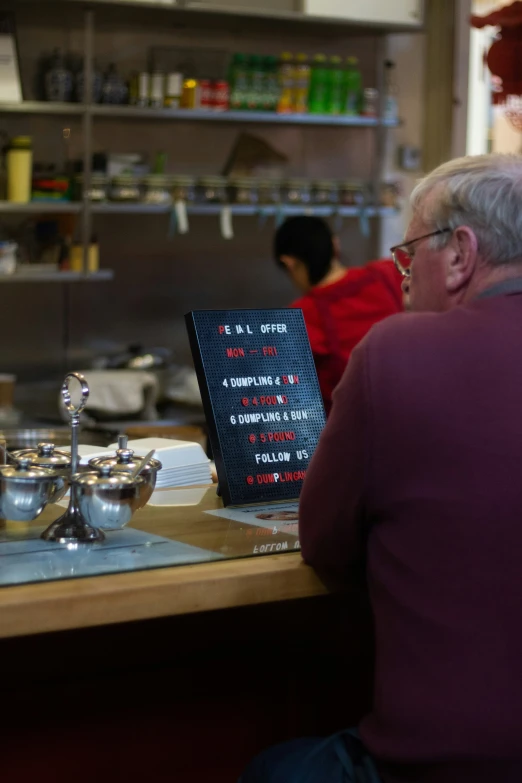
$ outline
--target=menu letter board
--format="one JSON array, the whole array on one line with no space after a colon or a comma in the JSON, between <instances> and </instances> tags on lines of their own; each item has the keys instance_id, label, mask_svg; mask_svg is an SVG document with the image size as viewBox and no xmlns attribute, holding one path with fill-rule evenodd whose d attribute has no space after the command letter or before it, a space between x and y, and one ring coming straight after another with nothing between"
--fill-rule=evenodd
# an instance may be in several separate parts
<instances>
[{"instance_id":1,"label":"menu letter board","mask_svg":"<svg viewBox=\"0 0 522 783\"><path fill-rule=\"evenodd\" d=\"M196 371L203 402L221 492L225 506L297 499L300 493L309 462L325 423L325 414L302 311L297 309L268 310L194 311L185 316Z\"/></svg>"}]
</instances>

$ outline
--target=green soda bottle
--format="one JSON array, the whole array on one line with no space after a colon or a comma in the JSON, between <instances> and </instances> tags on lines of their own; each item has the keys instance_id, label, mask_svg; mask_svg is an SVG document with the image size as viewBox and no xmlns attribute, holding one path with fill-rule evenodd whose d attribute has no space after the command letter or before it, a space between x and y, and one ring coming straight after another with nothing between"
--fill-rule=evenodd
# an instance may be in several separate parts
<instances>
[{"instance_id":1,"label":"green soda bottle","mask_svg":"<svg viewBox=\"0 0 522 783\"><path fill-rule=\"evenodd\" d=\"M362 89L362 79L360 71L358 67L358 59L355 57L348 57L346 60L346 67L344 71L343 106L343 110L345 114L354 116L359 115L361 111Z\"/></svg>"},{"instance_id":2,"label":"green soda bottle","mask_svg":"<svg viewBox=\"0 0 522 783\"><path fill-rule=\"evenodd\" d=\"M233 57L229 71L230 95L230 108L233 110L239 110L247 108L248 88L248 76L247 59L245 55L236 52Z\"/></svg>"},{"instance_id":3,"label":"green soda bottle","mask_svg":"<svg viewBox=\"0 0 522 783\"><path fill-rule=\"evenodd\" d=\"M248 81L248 98L247 103L248 109L254 111L263 109L265 77L263 57L254 55L249 58Z\"/></svg>"},{"instance_id":4,"label":"green soda bottle","mask_svg":"<svg viewBox=\"0 0 522 783\"><path fill-rule=\"evenodd\" d=\"M323 54L316 54L313 59L310 82L310 89L308 103L308 107L309 113L316 114L324 114L327 110L327 98L329 78L329 71L327 63L327 57Z\"/></svg>"},{"instance_id":5,"label":"green soda bottle","mask_svg":"<svg viewBox=\"0 0 522 783\"><path fill-rule=\"evenodd\" d=\"M343 113L344 107L344 86L345 74L342 65L342 59L338 56L332 56L329 61L330 65L328 73L328 84L326 106L326 113L336 115Z\"/></svg>"},{"instance_id":6,"label":"green soda bottle","mask_svg":"<svg viewBox=\"0 0 522 783\"><path fill-rule=\"evenodd\" d=\"M263 106L266 111L276 111L279 97L278 59L273 56L266 56L264 60L265 86L264 84L264 99Z\"/></svg>"}]
</instances>

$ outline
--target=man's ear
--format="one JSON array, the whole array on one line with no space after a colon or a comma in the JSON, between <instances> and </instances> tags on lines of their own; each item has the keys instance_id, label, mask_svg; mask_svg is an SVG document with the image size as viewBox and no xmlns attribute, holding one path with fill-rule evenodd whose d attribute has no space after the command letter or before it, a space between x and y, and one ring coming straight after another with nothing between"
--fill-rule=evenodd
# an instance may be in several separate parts
<instances>
[{"instance_id":1,"label":"man's ear","mask_svg":"<svg viewBox=\"0 0 522 783\"><path fill-rule=\"evenodd\" d=\"M474 273L478 262L478 244L476 236L472 229L467 226L459 226L453 233L453 237L447 249L448 253L446 264L446 284L449 292L453 292L457 291L467 284Z\"/></svg>"},{"instance_id":2,"label":"man's ear","mask_svg":"<svg viewBox=\"0 0 522 783\"><path fill-rule=\"evenodd\" d=\"M333 249L334 251L334 256L336 260L340 260L341 256L341 247L339 238L336 234L332 238Z\"/></svg>"},{"instance_id":3,"label":"man's ear","mask_svg":"<svg viewBox=\"0 0 522 783\"><path fill-rule=\"evenodd\" d=\"M287 255L281 255L279 260L285 267L288 272L294 272L299 261L295 257Z\"/></svg>"}]
</instances>

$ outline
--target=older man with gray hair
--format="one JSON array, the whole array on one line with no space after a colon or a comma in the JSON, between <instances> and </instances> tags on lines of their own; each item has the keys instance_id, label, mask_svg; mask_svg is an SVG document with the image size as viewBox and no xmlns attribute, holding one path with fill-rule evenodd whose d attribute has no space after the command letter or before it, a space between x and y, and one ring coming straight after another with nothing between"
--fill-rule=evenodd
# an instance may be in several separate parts
<instances>
[{"instance_id":1,"label":"older man with gray hair","mask_svg":"<svg viewBox=\"0 0 522 783\"><path fill-rule=\"evenodd\" d=\"M285 779L313 783L352 779L353 742L360 743L356 752L363 758L361 780L381 780L385 783L520 783L522 779L522 156L487 155L457 159L441 166L419 183L412 195L413 215L402 244L391 249L404 280L413 312L396 315L376 325L354 351L346 371L333 396L333 408L305 480L300 503L300 537L305 560L320 572L345 579L363 563L374 615L376 656L373 708L359 727L360 739L337 737L322 746L309 739L301 749L308 773ZM276 773L245 780L276 781Z\"/></svg>"}]
</instances>

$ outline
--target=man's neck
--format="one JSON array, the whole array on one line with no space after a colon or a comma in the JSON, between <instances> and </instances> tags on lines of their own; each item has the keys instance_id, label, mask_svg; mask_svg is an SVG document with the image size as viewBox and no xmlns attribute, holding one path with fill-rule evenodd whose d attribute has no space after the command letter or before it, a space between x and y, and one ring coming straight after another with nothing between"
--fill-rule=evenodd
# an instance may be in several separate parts
<instances>
[{"instance_id":1,"label":"man's neck","mask_svg":"<svg viewBox=\"0 0 522 783\"><path fill-rule=\"evenodd\" d=\"M484 266L479 274L474 277L471 284L466 290L462 298L462 303L467 303L479 297L488 290L504 282L514 280L519 280L522 284L522 263L516 263L506 264L496 267L488 266Z\"/></svg>"},{"instance_id":2,"label":"man's neck","mask_svg":"<svg viewBox=\"0 0 522 783\"><path fill-rule=\"evenodd\" d=\"M336 258L332 263L329 271L325 277L314 287L321 287L329 285L339 281L346 273L346 269Z\"/></svg>"}]
</instances>

